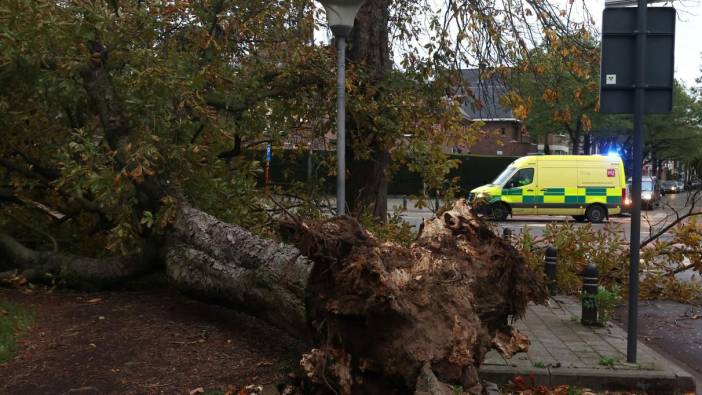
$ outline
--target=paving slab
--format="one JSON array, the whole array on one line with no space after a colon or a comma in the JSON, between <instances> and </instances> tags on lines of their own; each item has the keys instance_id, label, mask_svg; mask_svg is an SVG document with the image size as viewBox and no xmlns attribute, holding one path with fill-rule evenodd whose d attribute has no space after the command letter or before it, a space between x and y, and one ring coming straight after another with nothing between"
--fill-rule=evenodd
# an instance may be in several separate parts
<instances>
[{"instance_id":1,"label":"paving slab","mask_svg":"<svg viewBox=\"0 0 702 395\"><path fill-rule=\"evenodd\" d=\"M516 355L510 359L505 359L494 350L488 354L481 368L481 376L488 381L504 384L516 376L532 377L537 384L553 386L567 384L598 390L627 391L644 392L648 394L695 394L695 382L689 374L644 344L638 343L637 364L626 364L626 332L617 325L610 323L605 327L587 327L580 323L580 304L578 298L567 296L558 296L550 299L547 306L530 305L525 317L512 324L530 338L531 344L529 353Z\"/></svg>"}]
</instances>

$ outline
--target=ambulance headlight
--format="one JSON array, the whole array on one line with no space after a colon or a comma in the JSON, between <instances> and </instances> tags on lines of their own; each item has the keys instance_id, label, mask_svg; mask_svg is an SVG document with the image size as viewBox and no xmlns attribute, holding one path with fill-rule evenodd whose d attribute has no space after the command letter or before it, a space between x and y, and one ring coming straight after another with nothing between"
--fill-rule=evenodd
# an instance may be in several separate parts
<instances>
[{"instance_id":1,"label":"ambulance headlight","mask_svg":"<svg viewBox=\"0 0 702 395\"><path fill-rule=\"evenodd\" d=\"M476 195L476 198L481 199L489 199L490 195L490 194L485 192L481 192Z\"/></svg>"}]
</instances>

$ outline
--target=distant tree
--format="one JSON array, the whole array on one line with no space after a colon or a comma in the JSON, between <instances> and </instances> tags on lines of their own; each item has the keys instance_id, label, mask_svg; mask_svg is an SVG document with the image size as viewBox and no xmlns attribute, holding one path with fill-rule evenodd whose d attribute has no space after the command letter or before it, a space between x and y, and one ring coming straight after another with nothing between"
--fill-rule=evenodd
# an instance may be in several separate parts
<instances>
[{"instance_id":1,"label":"distant tree","mask_svg":"<svg viewBox=\"0 0 702 395\"><path fill-rule=\"evenodd\" d=\"M647 116L645 121L644 154L651 161L656 172L659 168L662 161L673 160L688 165L702 157L702 131L700 103L696 101L691 92L676 80L674 87L672 111L668 114L656 114Z\"/></svg>"},{"instance_id":2,"label":"distant tree","mask_svg":"<svg viewBox=\"0 0 702 395\"><path fill-rule=\"evenodd\" d=\"M511 90L505 98L506 102L513 107L516 116L523 120L531 136L545 137L553 133L565 133L570 137L572 152L579 152L581 137L593 129L593 121L602 119L597 112L599 104L599 47L586 28L567 36L558 36L552 31L547 30L542 44L528 52L510 74L509 83Z\"/></svg>"}]
</instances>

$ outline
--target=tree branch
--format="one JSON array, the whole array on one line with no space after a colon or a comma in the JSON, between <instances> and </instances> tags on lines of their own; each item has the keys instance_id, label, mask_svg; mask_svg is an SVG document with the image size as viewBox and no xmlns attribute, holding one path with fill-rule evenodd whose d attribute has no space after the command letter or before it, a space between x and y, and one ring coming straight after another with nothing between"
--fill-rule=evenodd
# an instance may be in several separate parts
<instances>
[{"instance_id":1,"label":"tree branch","mask_svg":"<svg viewBox=\"0 0 702 395\"><path fill-rule=\"evenodd\" d=\"M0 255L20 270L20 274L31 281L44 281L57 277L71 287L86 289L94 289L113 286L121 283L133 277L147 273L156 268L159 260L155 258L155 251L145 247L144 253L135 253L130 255L101 258L93 258L77 256L52 252L38 251L28 248L7 234L0 232Z\"/></svg>"},{"instance_id":2,"label":"tree branch","mask_svg":"<svg viewBox=\"0 0 702 395\"><path fill-rule=\"evenodd\" d=\"M697 212L689 212L681 216L678 216L673 222L669 224L664 227L659 231L640 244L640 248L644 248L647 245L654 241L661 236L685 219L688 218L700 215L702 215L702 211Z\"/></svg>"}]
</instances>

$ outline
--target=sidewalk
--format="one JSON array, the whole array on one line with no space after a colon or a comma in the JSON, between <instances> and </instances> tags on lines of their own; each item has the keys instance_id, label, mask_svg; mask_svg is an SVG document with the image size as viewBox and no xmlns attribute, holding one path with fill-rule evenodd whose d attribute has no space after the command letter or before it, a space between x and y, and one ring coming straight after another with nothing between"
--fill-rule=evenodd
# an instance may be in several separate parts
<instances>
[{"instance_id":1,"label":"sidewalk","mask_svg":"<svg viewBox=\"0 0 702 395\"><path fill-rule=\"evenodd\" d=\"M568 384L595 390L644 391L648 394L678 394L695 393L695 383L690 375L642 343L638 343L637 364L626 364L626 333L616 325L610 324L605 328L586 327L580 324L580 304L576 298L565 296L551 298L549 306L530 306L525 317L515 323L515 327L527 334L532 343L527 354L517 354L512 359L506 360L494 350L488 354L481 368L481 376L485 379L499 384L506 383L515 376L532 376L537 384L552 386Z\"/></svg>"}]
</instances>

